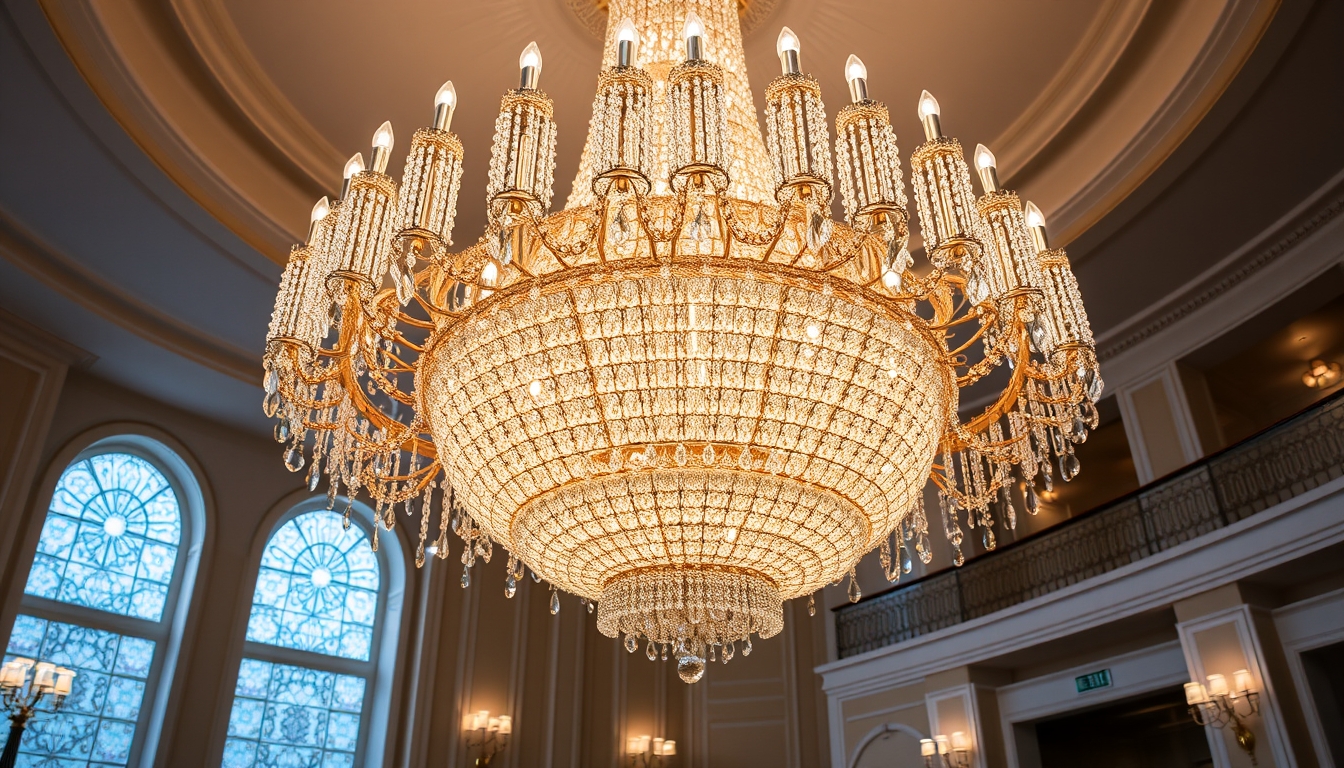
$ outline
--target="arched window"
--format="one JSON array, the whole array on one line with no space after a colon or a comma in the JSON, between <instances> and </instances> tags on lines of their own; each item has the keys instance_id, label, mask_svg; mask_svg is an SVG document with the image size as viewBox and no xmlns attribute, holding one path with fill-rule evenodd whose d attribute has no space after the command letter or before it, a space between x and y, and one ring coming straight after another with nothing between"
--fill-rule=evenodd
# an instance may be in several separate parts
<instances>
[{"instance_id":1,"label":"arched window","mask_svg":"<svg viewBox=\"0 0 1344 768\"><path fill-rule=\"evenodd\" d=\"M6 652L6 660L18 656L51 662L77 670L73 688L59 715L31 720L20 746L20 763L70 767L130 765L152 753L165 703L159 681L172 677L185 609L182 586L193 579L201 531L191 538L192 516L183 513L186 497L199 501L200 493L182 460L157 441L132 435L97 442L65 467L54 488ZM184 546L197 541L184 558Z\"/></svg>"},{"instance_id":2,"label":"arched window","mask_svg":"<svg viewBox=\"0 0 1344 768\"><path fill-rule=\"evenodd\" d=\"M235 689L223 762L226 768L274 766L351 766L367 748L381 646L394 640L382 637L384 623L399 616L399 607L390 612L380 605L387 595L388 549L397 550L394 538L387 535L381 552L373 552L364 520L347 527L341 515L321 508L295 514L279 524L264 547L247 627L245 651Z\"/></svg>"}]
</instances>

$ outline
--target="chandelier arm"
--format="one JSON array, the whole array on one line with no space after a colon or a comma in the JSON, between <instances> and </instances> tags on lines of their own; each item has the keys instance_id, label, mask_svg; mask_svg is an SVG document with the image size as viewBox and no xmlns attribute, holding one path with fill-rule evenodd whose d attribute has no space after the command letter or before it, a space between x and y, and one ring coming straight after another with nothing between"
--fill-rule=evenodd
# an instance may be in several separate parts
<instances>
[{"instance_id":1,"label":"chandelier arm","mask_svg":"<svg viewBox=\"0 0 1344 768\"><path fill-rule=\"evenodd\" d=\"M997 400L981 414L958 426L967 433L981 433L988 429L989 425L997 421L1007 414L1015 403L1025 380L1025 367L1021 358L1025 356L1026 344L1026 330L1024 326L1020 326L1015 329L1017 333L1019 352L1018 364L1014 366L1012 378ZM959 436L955 441L949 440L950 450L958 450L970 444Z\"/></svg>"}]
</instances>

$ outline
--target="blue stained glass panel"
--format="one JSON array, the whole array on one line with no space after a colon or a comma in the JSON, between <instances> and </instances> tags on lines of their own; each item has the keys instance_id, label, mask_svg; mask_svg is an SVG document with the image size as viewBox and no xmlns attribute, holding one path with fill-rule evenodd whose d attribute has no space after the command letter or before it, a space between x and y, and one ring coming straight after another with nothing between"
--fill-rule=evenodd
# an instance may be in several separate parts
<instances>
[{"instance_id":1,"label":"blue stained glass panel","mask_svg":"<svg viewBox=\"0 0 1344 768\"><path fill-rule=\"evenodd\" d=\"M18 615L4 658L5 662L17 656L47 661L76 670L71 693L58 714L40 713L26 728L19 748L19 765L64 768L124 766L128 763L155 648L153 641L26 615ZM0 732L0 746L7 740L7 730Z\"/></svg>"},{"instance_id":2,"label":"blue stained glass panel","mask_svg":"<svg viewBox=\"0 0 1344 768\"><path fill-rule=\"evenodd\" d=\"M105 453L75 462L66 469L57 484L40 537L37 553L24 590L27 594L127 616L157 621L162 618L182 533L179 499L164 475L148 461L127 453Z\"/></svg>"},{"instance_id":3,"label":"blue stained glass panel","mask_svg":"<svg viewBox=\"0 0 1344 768\"><path fill-rule=\"evenodd\" d=\"M352 766L358 739L366 682L360 677L253 659L243 659L231 713L223 765L227 768L323 768L327 766Z\"/></svg>"},{"instance_id":4,"label":"blue stained glass panel","mask_svg":"<svg viewBox=\"0 0 1344 768\"><path fill-rule=\"evenodd\" d=\"M328 510L301 514L278 528L264 550L247 631L249 641L363 661L370 658L380 579L378 562L360 528L345 528L342 516Z\"/></svg>"}]
</instances>

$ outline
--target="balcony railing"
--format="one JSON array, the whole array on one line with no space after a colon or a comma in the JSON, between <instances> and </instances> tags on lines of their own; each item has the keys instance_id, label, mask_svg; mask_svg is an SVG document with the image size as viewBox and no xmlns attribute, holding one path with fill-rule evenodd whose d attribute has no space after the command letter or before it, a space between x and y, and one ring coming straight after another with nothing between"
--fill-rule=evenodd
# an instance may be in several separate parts
<instances>
[{"instance_id":1,"label":"balcony railing","mask_svg":"<svg viewBox=\"0 0 1344 768\"><path fill-rule=\"evenodd\" d=\"M1344 474L1344 395L1343 391L1250 438L1098 508L1038 534L968 561L959 569L941 571L836 611L838 653L843 658L894 644L1013 606L1140 560L1243 519L1303 493Z\"/></svg>"}]
</instances>

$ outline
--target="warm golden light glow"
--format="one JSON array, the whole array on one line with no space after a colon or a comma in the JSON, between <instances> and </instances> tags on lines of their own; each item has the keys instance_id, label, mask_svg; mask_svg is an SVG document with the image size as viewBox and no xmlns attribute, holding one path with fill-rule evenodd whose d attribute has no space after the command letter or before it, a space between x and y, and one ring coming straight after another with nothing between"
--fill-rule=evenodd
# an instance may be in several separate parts
<instances>
[{"instance_id":1,"label":"warm golden light glow","mask_svg":"<svg viewBox=\"0 0 1344 768\"><path fill-rule=\"evenodd\" d=\"M911 215L897 140L885 105L867 98L865 66L855 55L845 64L852 100L835 115L835 154L818 81L798 71L799 37L784 27L777 42L783 72L765 88L764 141L757 126L733 0L650 4L616 1L588 138L573 194L563 210L551 212L557 127L553 102L536 87L542 57L534 42L520 56L521 84L502 97L487 174L488 227L478 240L453 250L452 234L464 149L447 125L457 98L450 81L437 94L434 124L415 133L399 183L385 173L393 133L379 129L370 174L347 168L347 187L285 266L268 335L264 411L281 422L285 464L316 488L326 479L329 509L342 497L368 496L383 531L406 519L419 526L416 559L450 556L449 532L462 540L463 587L497 544L507 550L505 594L511 598L528 572L550 584L552 614L564 589L593 606L598 630L651 658L673 658L687 683L783 629L783 603L847 578L850 599L860 599L854 567L876 548L889 575L893 544L931 558L923 489L937 486L936 518L960 565L965 524L992 550L995 513L1016 524L1008 487L1020 482L1034 514L1036 485L1078 473L1074 448L1096 424L1101 387L1090 328L1067 256L1045 245L1043 219L994 182L976 199L961 144L940 134L937 103L925 92L919 103L927 138L909 161L926 262L918 268L907 247ZM1011 372L994 402L978 414L959 415L960 392L1000 367ZM468 719L472 729L507 735L512 721L480 711ZM839 192L846 220L831 220L831 200ZM979 147L977 170L993 170L993 155ZM655 743L633 736L627 748L646 754Z\"/></svg>"}]
</instances>

